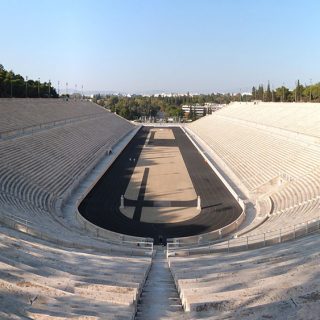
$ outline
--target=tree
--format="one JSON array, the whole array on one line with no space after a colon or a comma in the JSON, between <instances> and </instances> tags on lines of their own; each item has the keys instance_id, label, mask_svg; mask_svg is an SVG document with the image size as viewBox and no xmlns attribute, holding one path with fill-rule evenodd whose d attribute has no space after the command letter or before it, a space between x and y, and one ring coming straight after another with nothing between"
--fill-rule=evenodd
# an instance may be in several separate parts
<instances>
[{"instance_id":1,"label":"tree","mask_svg":"<svg viewBox=\"0 0 320 320\"><path fill-rule=\"evenodd\" d=\"M270 83L268 81L267 89L265 94L264 101L268 102L272 101L272 95L270 87Z\"/></svg>"},{"instance_id":2,"label":"tree","mask_svg":"<svg viewBox=\"0 0 320 320\"><path fill-rule=\"evenodd\" d=\"M304 89L303 85L301 85L299 80L297 80L296 87L293 91L292 93L294 97L294 101L297 102L301 101L302 95L302 91L303 93Z\"/></svg>"},{"instance_id":3,"label":"tree","mask_svg":"<svg viewBox=\"0 0 320 320\"><path fill-rule=\"evenodd\" d=\"M26 85L25 79L19 74L15 74L12 70L8 71L0 64L0 97L25 97L26 93L25 87ZM44 83L39 83L39 81L35 81L31 79L27 80L28 90L28 97L38 97L40 92L40 97L48 97L49 95L48 84ZM51 85L50 97L58 97L56 90ZM38 93L38 87L41 90Z\"/></svg>"},{"instance_id":4,"label":"tree","mask_svg":"<svg viewBox=\"0 0 320 320\"><path fill-rule=\"evenodd\" d=\"M257 100L263 100L264 98L264 89L262 84L260 84L258 88L257 95Z\"/></svg>"},{"instance_id":5,"label":"tree","mask_svg":"<svg viewBox=\"0 0 320 320\"><path fill-rule=\"evenodd\" d=\"M257 91L254 85L252 88L252 97L255 101L257 98Z\"/></svg>"},{"instance_id":6,"label":"tree","mask_svg":"<svg viewBox=\"0 0 320 320\"><path fill-rule=\"evenodd\" d=\"M290 95L290 90L284 86L280 86L282 87L276 88L275 93L275 95L276 101L280 102L284 102L288 101L289 93Z\"/></svg>"}]
</instances>

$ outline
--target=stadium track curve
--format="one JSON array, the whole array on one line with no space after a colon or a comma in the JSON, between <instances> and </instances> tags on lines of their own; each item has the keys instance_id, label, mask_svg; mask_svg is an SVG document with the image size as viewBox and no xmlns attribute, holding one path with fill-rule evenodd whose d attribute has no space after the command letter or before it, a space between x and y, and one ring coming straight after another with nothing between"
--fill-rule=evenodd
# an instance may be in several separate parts
<instances>
[{"instance_id":1,"label":"stadium track curve","mask_svg":"<svg viewBox=\"0 0 320 320\"><path fill-rule=\"evenodd\" d=\"M175 138L174 142L162 140L158 141L151 138L149 143L162 145L165 144L169 145L173 143L179 148L196 192L201 198L201 213L191 219L175 223L150 223L142 222L128 218L121 213L119 208L120 204L120 198L125 192L137 161L128 161L129 158L133 158L138 159L150 131L150 127L142 127L114 162L80 204L79 211L86 219L100 227L116 232L135 236L148 237L153 238L155 244L158 244L160 237L165 244L167 238L180 237L195 235L215 230L227 225L239 217L241 213L241 208L221 181L212 170L181 129L176 127L172 128Z\"/></svg>"}]
</instances>

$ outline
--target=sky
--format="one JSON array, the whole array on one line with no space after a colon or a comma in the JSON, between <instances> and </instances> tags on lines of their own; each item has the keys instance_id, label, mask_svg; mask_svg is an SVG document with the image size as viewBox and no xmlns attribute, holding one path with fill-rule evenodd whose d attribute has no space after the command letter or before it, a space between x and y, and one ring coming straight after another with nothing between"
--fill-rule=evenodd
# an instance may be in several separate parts
<instances>
[{"instance_id":1,"label":"sky","mask_svg":"<svg viewBox=\"0 0 320 320\"><path fill-rule=\"evenodd\" d=\"M59 80L61 93L67 81L70 88L83 86L85 91L113 91L126 93L175 92L210 93L215 92L248 92L255 85L270 83L272 87L282 86L293 87L298 78L302 84L320 82L320 43L319 39L320 25L320 0L95 0L0 0L0 25L1 29L0 52L0 63L7 69L33 79L50 80L56 88Z\"/></svg>"}]
</instances>

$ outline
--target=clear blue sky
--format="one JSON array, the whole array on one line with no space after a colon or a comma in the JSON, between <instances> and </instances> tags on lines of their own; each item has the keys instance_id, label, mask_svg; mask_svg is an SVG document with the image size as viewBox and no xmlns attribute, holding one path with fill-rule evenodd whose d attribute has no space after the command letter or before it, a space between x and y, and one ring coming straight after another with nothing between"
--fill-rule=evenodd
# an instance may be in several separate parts
<instances>
[{"instance_id":1,"label":"clear blue sky","mask_svg":"<svg viewBox=\"0 0 320 320\"><path fill-rule=\"evenodd\" d=\"M138 92L152 90L163 90L169 92L204 92L249 91L253 85L270 82L273 86L280 86L283 82L291 88L297 79L304 83L320 81L320 44L319 40L320 22L320 0L110 0L57 0L0 0L0 13L1 33L0 62L5 68L36 79L40 77L42 81L50 79L56 87L59 79L62 87L68 82L70 87L83 84L85 90L112 90L124 92Z\"/></svg>"}]
</instances>

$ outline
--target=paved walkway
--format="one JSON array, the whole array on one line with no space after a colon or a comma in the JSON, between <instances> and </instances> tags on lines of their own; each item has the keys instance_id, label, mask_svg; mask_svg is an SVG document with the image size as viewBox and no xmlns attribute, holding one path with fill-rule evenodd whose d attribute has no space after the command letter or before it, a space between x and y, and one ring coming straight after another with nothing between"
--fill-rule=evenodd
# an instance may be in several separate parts
<instances>
[{"instance_id":1,"label":"paved walkway","mask_svg":"<svg viewBox=\"0 0 320 320\"><path fill-rule=\"evenodd\" d=\"M155 246L156 253L153 259L152 265L138 303L137 313L135 319L136 320L147 320L184 319L188 319L188 315L183 310L180 299L173 280L166 258L164 248Z\"/></svg>"}]
</instances>

